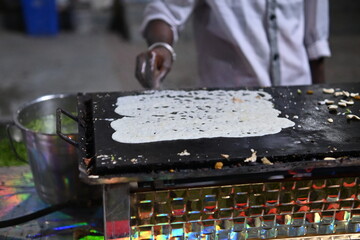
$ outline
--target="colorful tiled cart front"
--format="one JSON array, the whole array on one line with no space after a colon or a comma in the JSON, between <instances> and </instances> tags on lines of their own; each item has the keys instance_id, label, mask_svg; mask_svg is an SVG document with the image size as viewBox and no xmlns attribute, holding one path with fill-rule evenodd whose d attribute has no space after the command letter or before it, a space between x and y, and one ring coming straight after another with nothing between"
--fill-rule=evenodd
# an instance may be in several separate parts
<instances>
[{"instance_id":1,"label":"colorful tiled cart front","mask_svg":"<svg viewBox=\"0 0 360 240\"><path fill-rule=\"evenodd\" d=\"M197 188L189 188L170 190L135 193L131 195L131 239L266 239L282 237L290 237L331 234L360 233L360 221L359 178L355 177L341 178L276 182L220 186Z\"/></svg>"}]
</instances>

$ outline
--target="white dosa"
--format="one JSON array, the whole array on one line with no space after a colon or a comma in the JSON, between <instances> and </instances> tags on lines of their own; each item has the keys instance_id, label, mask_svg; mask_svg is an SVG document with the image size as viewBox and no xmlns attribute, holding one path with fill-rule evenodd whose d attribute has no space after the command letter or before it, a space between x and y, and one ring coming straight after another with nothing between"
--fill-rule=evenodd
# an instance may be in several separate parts
<instances>
[{"instance_id":1,"label":"white dosa","mask_svg":"<svg viewBox=\"0 0 360 240\"><path fill-rule=\"evenodd\" d=\"M147 91L140 95L119 97L117 100L117 105L115 112L123 117L111 122L111 126L115 131L112 136L113 140L124 143L143 143L187 139L213 138L222 137L237 138L268 135L278 133L284 128L292 127L295 123L288 119L279 117L280 111L276 110L270 100L272 98L270 94L262 91L253 91L247 90L227 91L223 90L209 91L204 90L192 91L183 91L168 90L164 91Z\"/></svg>"}]
</instances>

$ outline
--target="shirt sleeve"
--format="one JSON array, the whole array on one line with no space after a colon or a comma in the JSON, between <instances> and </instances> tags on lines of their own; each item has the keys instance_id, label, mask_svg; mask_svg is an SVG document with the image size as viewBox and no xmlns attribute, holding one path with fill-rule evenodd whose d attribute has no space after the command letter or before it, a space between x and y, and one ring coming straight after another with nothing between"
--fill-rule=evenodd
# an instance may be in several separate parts
<instances>
[{"instance_id":1,"label":"shirt sleeve","mask_svg":"<svg viewBox=\"0 0 360 240\"><path fill-rule=\"evenodd\" d=\"M304 0L304 7L305 15L304 13L305 21L305 45L307 52L309 60L317 59L321 57L327 57L331 55L330 50L328 39L329 35L329 4L328 0Z\"/></svg>"},{"instance_id":2,"label":"shirt sleeve","mask_svg":"<svg viewBox=\"0 0 360 240\"><path fill-rule=\"evenodd\" d=\"M178 41L179 34L185 23L191 14L195 6L195 0L152 0L146 7L144 13L144 19L141 26L141 31L144 35L144 31L148 23L153 20L162 20L169 24L171 28L173 33L173 37L174 41Z\"/></svg>"}]
</instances>

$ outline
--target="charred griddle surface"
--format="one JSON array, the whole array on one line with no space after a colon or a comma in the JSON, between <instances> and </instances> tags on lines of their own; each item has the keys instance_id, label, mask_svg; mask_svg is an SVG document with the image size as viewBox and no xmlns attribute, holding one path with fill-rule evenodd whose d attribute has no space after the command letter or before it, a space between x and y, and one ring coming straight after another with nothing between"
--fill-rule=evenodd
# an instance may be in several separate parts
<instances>
[{"instance_id":1,"label":"charred griddle surface","mask_svg":"<svg viewBox=\"0 0 360 240\"><path fill-rule=\"evenodd\" d=\"M111 120L121 118L115 111L117 98L121 96L141 94L141 92L120 92L79 94L78 100L79 106L79 116L87 116L88 123L84 129L80 131L83 158L91 159L91 163L87 167L87 173L102 176L132 174L130 175L165 173L174 173L188 170L205 169L214 169L215 163L221 161L224 165L223 169L244 167L254 165L261 165L261 168L277 170L277 166L282 169L290 169L294 166L309 163L313 167L322 167L324 163L324 157L341 157L340 161L325 164L335 167L344 165L340 162L349 157L358 157L360 150L360 121L347 120L344 114L350 110L355 114L360 115L360 101L355 100L355 104L347 109L339 107L338 114L329 112L326 105L319 105L318 102L327 99L338 101L343 98L321 92L323 88L336 88L355 93L360 91L360 84L321 85L294 87L263 88L272 95L275 108L281 111L280 117L287 117L296 123L294 127L283 129L280 133L258 137L236 138L223 138L188 140L168 141L138 144L127 144L116 142L111 137L114 131L110 126ZM244 160L252 155L251 149L257 152L258 159L256 163L245 163ZM259 159L266 156L274 165L268 166L263 165ZM179 156L186 149L191 154L187 156ZM357 161L352 161L351 165L358 166ZM333 123L328 122L329 117L333 119ZM308 90L313 91L313 94L307 94ZM226 154L230 158L223 158ZM84 162L80 163L84 166Z\"/></svg>"}]
</instances>

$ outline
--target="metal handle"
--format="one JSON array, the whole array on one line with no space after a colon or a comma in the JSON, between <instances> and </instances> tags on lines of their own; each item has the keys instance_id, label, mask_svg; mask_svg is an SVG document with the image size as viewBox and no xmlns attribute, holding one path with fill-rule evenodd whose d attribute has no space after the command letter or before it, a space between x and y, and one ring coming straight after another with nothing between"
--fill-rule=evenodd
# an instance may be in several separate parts
<instances>
[{"instance_id":1,"label":"metal handle","mask_svg":"<svg viewBox=\"0 0 360 240\"><path fill-rule=\"evenodd\" d=\"M15 155L15 157L19 160L23 162L28 163L28 161L27 161L19 155L15 147L11 132L11 128L16 126L14 122L7 124L6 127L7 134L10 144L10 146Z\"/></svg>"},{"instance_id":2,"label":"metal handle","mask_svg":"<svg viewBox=\"0 0 360 240\"><path fill-rule=\"evenodd\" d=\"M62 134L61 119L62 119L61 117L63 113L65 115L72 119L78 123L79 123L78 118L74 116L68 112L60 108L57 108L56 113L56 132L58 136L67 142L76 147L80 146L79 145L79 143L67 136L63 133Z\"/></svg>"}]
</instances>

